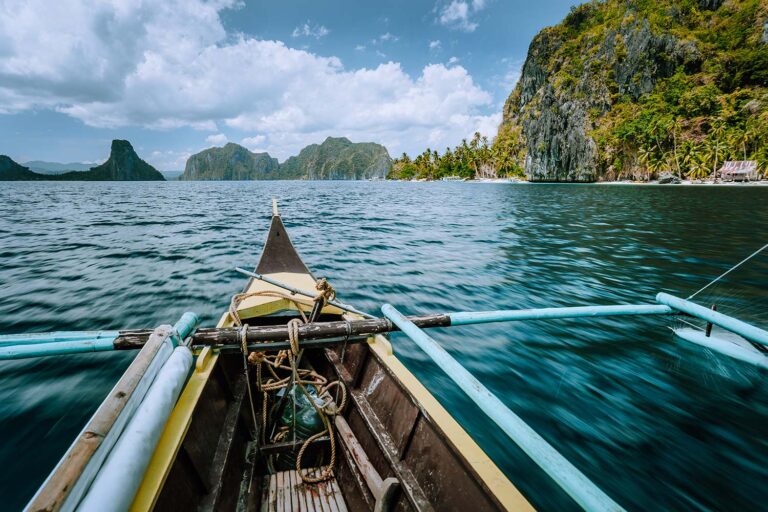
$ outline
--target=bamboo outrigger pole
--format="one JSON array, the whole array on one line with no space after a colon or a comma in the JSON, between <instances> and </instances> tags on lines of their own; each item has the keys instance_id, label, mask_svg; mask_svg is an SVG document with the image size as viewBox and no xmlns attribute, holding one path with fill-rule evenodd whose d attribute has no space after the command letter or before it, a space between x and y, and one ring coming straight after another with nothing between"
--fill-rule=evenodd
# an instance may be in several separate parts
<instances>
[{"instance_id":1,"label":"bamboo outrigger pole","mask_svg":"<svg viewBox=\"0 0 768 512\"><path fill-rule=\"evenodd\" d=\"M660 293L655 297L658 302L679 311L706 321L739 335L748 340L763 345L768 345L768 332L750 324L716 311L699 305L687 300L676 297L666 293Z\"/></svg>"},{"instance_id":2,"label":"bamboo outrigger pole","mask_svg":"<svg viewBox=\"0 0 768 512\"><path fill-rule=\"evenodd\" d=\"M146 329L105 331L96 339L88 333L67 333L68 337L60 339L60 333L0 336L0 360L16 359L87 352L134 349L140 349L153 331ZM595 306L476 312L459 312L406 317L419 328L435 328L496 322L572 318L590 318L623 315L666 315L674 312L670 307L659 305L623 305L619 306ZM353 337L360 338L400 330L387 318L368 317L372 318L345 321L317 322L303 325L298 329L301 341L327 340L324 345L345 341ZM251 350L284 350L289 337L287 325L248 327L246 331L246 340ZM201 328L196 331L192 338L192 345L207 345L221 347L240 345L242 332L237 328ZM30 338L34 337L34 343L24 343ZM108 332L112 337L102 335Z\"/></svg>"},{"instance_id":3,"label":"bamboo outrigger pole","mask_svg":"<svg viewBox=\"0 0 768 512\"><path fill-rule=\"evenodd\" d=\"M505 405L433 339L388 303L381 308L385 316L391 320L439 366L453 382L457 384L480 409L504 431L509 437L577 503L586 511L620 511L625 510L614 501L550 445L535 431Z\"/></svg>"}]
</instances>

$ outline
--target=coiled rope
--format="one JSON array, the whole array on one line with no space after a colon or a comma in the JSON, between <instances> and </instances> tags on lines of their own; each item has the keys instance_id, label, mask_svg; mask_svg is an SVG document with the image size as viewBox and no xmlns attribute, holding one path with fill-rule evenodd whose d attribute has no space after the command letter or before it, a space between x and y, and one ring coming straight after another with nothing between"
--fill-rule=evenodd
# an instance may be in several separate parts
<instances>
[{"instance_id":1,"label":"coiled rope","mask_svg":"<svg viewBox=\"0 0 768 512\"><path fill-rule=\"evenodd\" d=\"M339 408L334 407L330 395L327 391L331 385L336 385L343 389L343 385L338 381L333 382L320 391L321 398L325 393L326 399L320 407L304 386L304 382L299 378L295 383L299 388L320 417L325 427L325 431L317 432L304 441L297 455L296 462L296 470L301 480L306 483L317 483L327 480L333 476L333 471L336 456L335 437L332 425L329 419L329 415L334 415L343 408L346 400L346 391L343 392L344 400ZM330 461L318 476L310 476L302 473L301 461L306 450L313 441L323 436L327 433L329 437L330 445ZM300 350L299 327L304 323L299 319L293 319L288 322L288 332L291 349L289 357L292 372L297 373L296 358Z\"/></svg>"},{"instance_id":2,"label":"coiled rope","mask_svg":"<svg viewBox=\"0 0 768 512\"><path fill-rule=\"evenodd\" d=\"M317 296L312 300L306 300L278 291L271 290L238 294L233 297L229 309L229 313L235 325L243 326L236 309L243 300L255 296L267 296L283 298L291 302L297 310L301 318L292 319L287 324L290 349L278 352L276 356L268 356L263 352L247 352L246 333L246 325L241 330L241 345L247 377L247 363L256 366L257 389L262 392L261 424L260 435L262 446L267 442L268 393L290 386L292 381L301 391L320 417L325 428L304 441L297 455L295 469L304 483L318 483L332 478L336 456L335 435L329 416L333 416L343 410L347 399L346 389L342 382L337 380L330 383L323 377L312 370L299 368L296 363L300 353L300 327L309 321L301 306L308 306L321 301L323 306L336 297L336 292L324 277L316 282ZM302 473L301 461L306 450L313 441L328 433L330 443L330 461L318 476L310 476ZM324 402L320 406L306 389L306 385L313 385ZM254 425L257 423L250 382L247 387ZM337 406L329 392L334 386L341 395L341 401ZM285 429L276 433L273 439L276 442L282 440L289 431ZM265 365L272 377L263 381L263 369ZM277 370L291 371L288 377L279 377Z\"/></svg>"}]
</instances>

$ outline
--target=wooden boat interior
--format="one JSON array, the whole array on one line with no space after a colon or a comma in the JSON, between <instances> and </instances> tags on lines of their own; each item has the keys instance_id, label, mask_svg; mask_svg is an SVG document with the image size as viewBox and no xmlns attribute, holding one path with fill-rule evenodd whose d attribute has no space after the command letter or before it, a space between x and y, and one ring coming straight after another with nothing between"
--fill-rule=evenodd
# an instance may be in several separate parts
<instances>
[{"instance_id":1,"label":"wooden boat interior","mask_svg":"<svg viewBox=\"0 0 768 512\"><path fill-rule=\"evenodd\" d=\"M326 400L343 409L328 417L330 426L307 440L295 425L298 412L292 411L293 426L279 425L287 410L299 404L297 385L267 391L267 380L297 378L285 363L279 368L254 365L253 357L278 357L274 354L252 355L247 366L242 353L220 353L207 347L197 354L194 372L171 416L133 504L134 510L315 510L319 511L402 510L468 510L529 509L527 501L433 396L394 355L389 341L382 335L363 340L348 338L329 348L305 349L296 359L299 368L327 386ZM218 326L284 324L311 314L314 299L292 295L259 279L250 279L230 311L223 315ZM315 290L316 279L294 249L279 215L275 211L263 253L255 272L303 289ZM360 318L326 303L319 316L323 321ZM325 476L319 483L303 482ZM300 468L295 462L302 447Z\"/></svg>"}]
</instances>

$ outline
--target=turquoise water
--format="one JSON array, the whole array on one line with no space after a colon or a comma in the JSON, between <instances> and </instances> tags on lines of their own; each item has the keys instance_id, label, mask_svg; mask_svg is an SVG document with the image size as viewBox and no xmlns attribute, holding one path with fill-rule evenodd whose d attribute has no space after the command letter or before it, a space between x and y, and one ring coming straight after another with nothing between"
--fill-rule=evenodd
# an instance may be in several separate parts
<instances>
[{"instance_id":1,"label":"turquoise water","mask_svg":"<svg viewBox=\"0 0 768 512\"><path fill-rule=\"evenodd\" d=\"M650 303L658 290L685 297L768 240L768 188L541 185L505 185L456 183L318 182L172 182L162 183L3 183L0 192L0 332L148 327L175 321L185 310L199 312L205 325L213 325L245 280L231 269L256 264L271 214L270 197L279 197L284 221L305 262L319 275L328 277L343 300L375 314L386 301L408 313L622 303ZM492 325L438 330L432 334L498 396L616 500L629 509L760 510L768 501L768 398L764 374L675 340L663 318L617 318ZM96 354L0 363L0 509L17 510L30 498L130 361L131 353ZM408 339L396 334L392 340L398 355L422 379L535 505L555 511L573 505L469 403ZM768 258L762 256L697 298L767 326Z\"/></svg>"}]
</instances>

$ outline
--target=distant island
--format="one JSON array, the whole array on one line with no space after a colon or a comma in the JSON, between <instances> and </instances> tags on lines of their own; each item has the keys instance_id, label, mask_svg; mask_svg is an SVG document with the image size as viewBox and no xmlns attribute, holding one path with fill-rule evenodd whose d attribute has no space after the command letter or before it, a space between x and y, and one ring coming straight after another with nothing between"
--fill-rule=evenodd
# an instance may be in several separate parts
<instances>
[{"instance_id":1,"label":"distant island","mask_svg":"<svg viewBox=\"0 0 768 512\"><path fill-rule=\"evenodd\" d=\"M57 174L45 174L32 171L29 167L20 165L5 155L0 155L0 181L166 181L161 173L138 156L129 141L123 140L112 140L110 155L106 162L98 166L92 167L86 171L70 171Z\"/></svg>"},{"instance_id":2,"label":"distant island","mask_svg":"<svg viewBox=\"0 0 768 512\"><path fill-rule=\"evenodd\" d=\"M21 165L28 168L32 171L44 174L59 174L71 171L87 171L93 167L93 165L79 162L63 163L52 162L35 160L22 163Z\"/></svg>"},{"instance_id":3,"label":"distant island","mask_svg":"<svg viewBox=\"0 0 768 512\"><path fill-rule=\"evenodd\" d=\"M278 160L267 153L253 153L246 148L234 143L229 143L224 146L210 148L190 156L187 160L184 171L178 179L187 181L198 180L253 180L276 179L279 167Z\"/></svg>"},{"instance_id":4,"label":"distant island","mask_svg":"<svg viewBox=\"0 0 768 512\"><path fill-rule=\"evenodd\" d=\"M299 155L290 157L282 164L265 152L255 153L237 144L229 143L222 147L210 148L191 156L187 161L184 172L178 179L183 180L280 180L284 179L303 180L354 180L380 178L385 178L393 163L385 146L374 143L354 143L343 137L337 138L329 137L321 144L313 144L302 149Z\"/></svg>"},{"instance_id":5,"label":"distant island","mask_svg":"<svg viewBox=\"0 0 768 512\"><path fill-rule=\"evenodd\" d=\"M288 158L280 167L279 173L286 179L299 179L354 180L380 178L385 178L392 165L392 161L386 148L380 144L372 143L353 143L346 138L336 138L328 137L321 145L313 144L302 149L298 156Z\"/></svg>"},{"instance_id":6,"label":"distant island","mask_svg":"<svg viewBox=\"0 0 768 512\"><path fill-rule=\"evenodd\" d=\"M450 175L465 178L516 176L535 181L590 182L624 180L647 181L663 176L691 180L714 179L734 165L756 167L764 176L768 171L768 13L761 0L660 0L652 2L593 1L573 8L560 24L543 29L531 42L521 76L506 102L498 135L490 142L479 135L442 154L430 148L413 158L405 154L395 160L389 177L399 179L439 179Z\"/></svg>"},{"instance_id":7,"label":"distant island","mask_svg":"<svg viewBox=\"0 0 768 512\"><path fill-rule=\"evenodd\" d=\"M0 181L163 181L167 179L190 181L213 180L351 180L384 179L391 168L392 162L386 147L375 143L354 143L343 137L337 138L329 137L321 144L313 144L302 149L298 156L292 156L282 164L265 152L255 153L242 146L233 143L207 149L189 157L183 171L169 171L162 173L139 157L127 140L113 140L109 158L104 164L83 170L87 164L61 164L52 162L34 161L21 165L5 155L0 155ZM66 169L70 166L78 169Z\"/></svg>"}]
</instances>

